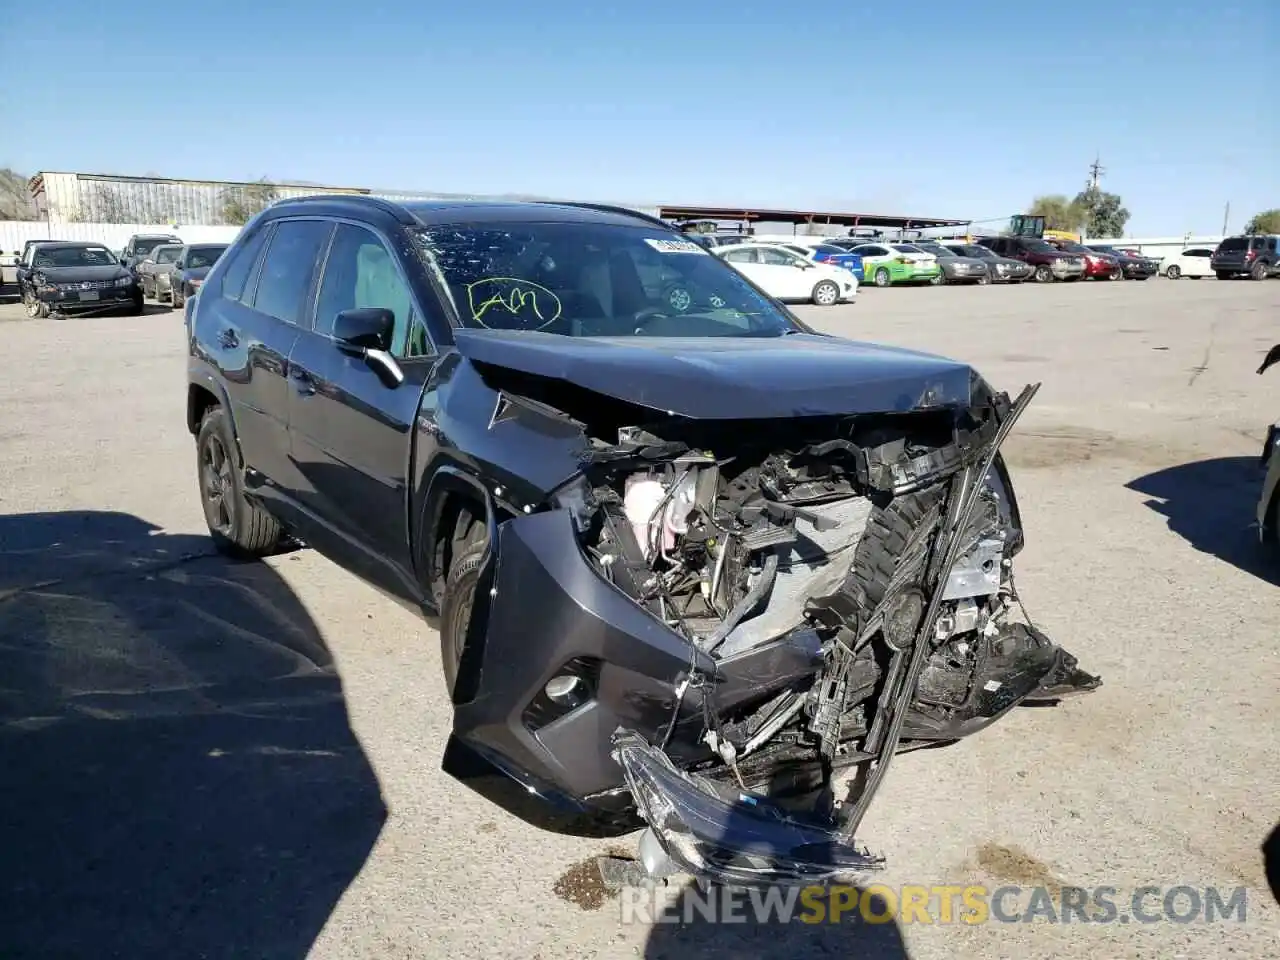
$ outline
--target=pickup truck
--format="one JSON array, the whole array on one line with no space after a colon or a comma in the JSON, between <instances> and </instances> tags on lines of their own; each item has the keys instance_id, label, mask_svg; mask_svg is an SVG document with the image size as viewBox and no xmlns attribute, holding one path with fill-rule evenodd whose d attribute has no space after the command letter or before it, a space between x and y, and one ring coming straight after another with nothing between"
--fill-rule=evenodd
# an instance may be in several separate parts
<instances>
[{"instance_id":1,"label":"pickup truck","mask_svg":"<svg viewBox=\"0 0 1280 960\"><path fill-rule=\"evenodd\" d=\"M1024 703L1049 703L1100 685L1042 632L1011 617L1017 599L1010 569L1023 541L1021 515L999 447L1037 390L1030 385L1013 401L960 361L818 334L742 274L660 220L626 209L587 204L412 202L354 196L285 199L250 220L183 310L188 346L187 425L195 440L198 494L214 544L234 556L266 556L290 541L311 547L435 624L454 729L443 751L442 769L518 817L566 833L618 835L644 826L645 865L728 881L837 880L877 864L853 843L859 821L894 755L967 737ZM877 773L843 806L823 803L833 773L872 760ZM818 804L801 820L782 807L795 789Z\"/></svg>"}]
</instances>

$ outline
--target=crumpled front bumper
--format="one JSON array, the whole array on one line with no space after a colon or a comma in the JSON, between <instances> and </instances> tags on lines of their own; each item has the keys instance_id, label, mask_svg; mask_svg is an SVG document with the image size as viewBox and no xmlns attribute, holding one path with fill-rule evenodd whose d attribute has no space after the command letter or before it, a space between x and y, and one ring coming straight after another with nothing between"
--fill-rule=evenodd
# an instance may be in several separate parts
<instances>
[{"instance_id":1,"label":"crumpled front bumper","mask_svg":"<svg viewBox=\"0 0 1280 960\"><path fill-rule=\"evenodd\" d=\"M884 859L850 845L839 836L836 826L807 821L784 811L767 800L679 771L665 753L634 732L622 731L615 735L613 756L622 767L636 807L671 860L692 875L727 884L758 886L852 882L883 868Z\"/></svg>"}]
</instances>

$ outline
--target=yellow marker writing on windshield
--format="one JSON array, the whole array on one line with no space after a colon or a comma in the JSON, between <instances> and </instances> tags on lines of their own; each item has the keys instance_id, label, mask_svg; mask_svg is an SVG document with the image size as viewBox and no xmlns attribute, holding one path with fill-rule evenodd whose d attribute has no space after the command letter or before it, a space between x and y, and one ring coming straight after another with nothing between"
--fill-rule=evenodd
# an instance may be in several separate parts
<instances>
[{"instance_id":1,"label":"yellow marker writing on windshield","mask_svg":"<svg viewBox=\"0 0 1280 960\"><path fill-rule=\"evenodd\" d=\"M485 327L484 316L492 310L518 317L529 312L539 321L538 329L555 321L562 313L562 304L557 295L542 285L518 278L502 277L492 277L479 280L466 286L469 305L474 320Z\"/></svg>"}]
</instances>

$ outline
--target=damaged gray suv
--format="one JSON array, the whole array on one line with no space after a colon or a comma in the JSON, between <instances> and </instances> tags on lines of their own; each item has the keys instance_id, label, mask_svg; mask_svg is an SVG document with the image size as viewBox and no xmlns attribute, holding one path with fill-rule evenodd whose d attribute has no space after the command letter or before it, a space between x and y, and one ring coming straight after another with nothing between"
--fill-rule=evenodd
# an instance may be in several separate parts
<instances>
[{"instance_id":1,"label":"damaged gray suv","mask_svg":"<svg viewBox=\"0 0 1280 960\"><path fill-rule=\"evenodd\" d=\"M659 220L619 208L553 203L390 202L368 197L313 197L281 201L249 222L186 309L190 372L186 399L201 501L214 543L232 555L260 556L301 541L437 623L453 724L442 768L513 814L549 829L600 836L642 829L645 867L751 884L852 878L881 863L854 843L856 830L896 754L955 741L980 731L1021 705L1093 690L1101 682L1018 613L1013 564L1023 542L1022 518L999 448L1036 391L1031 385L1012 401L962 362L818 334L725 263ZM843 774L861 768L850 793L836 796Z\"/></svg>"}]
</instances>

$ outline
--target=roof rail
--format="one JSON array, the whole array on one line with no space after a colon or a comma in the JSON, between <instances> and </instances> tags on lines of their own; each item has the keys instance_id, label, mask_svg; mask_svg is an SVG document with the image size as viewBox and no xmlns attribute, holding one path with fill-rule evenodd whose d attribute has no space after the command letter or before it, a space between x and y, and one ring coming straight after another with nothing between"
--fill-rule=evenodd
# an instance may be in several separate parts
<instances>
[{"instance_id":1,"label":"roof rail","mask_svg":"<svg viewBox=\"0 0 1280 960\"><path fill-rule=\"evenodd\" d=\"M633 217L670 230L672 225L657 217L626 207L608 204L588 202L543 200L534 202L594 210L601 212L612 213Z\"/></svg>"},{"instance_id":2,"label":"roof rail","mask_svg":"<svg viewBox=\"0 0 1280 960\"><path fill-rule=\"evenodd\" d=\"M299 203L327 202L335 203L358 201L359 203L375 207L383 212L395 217L401 222L407 224L415 222L413 217L401 206L384 198L367 194L334 193L336 194L314 194L299 196L282 197L271 206Z\"/></svg>"}]
</instances>

